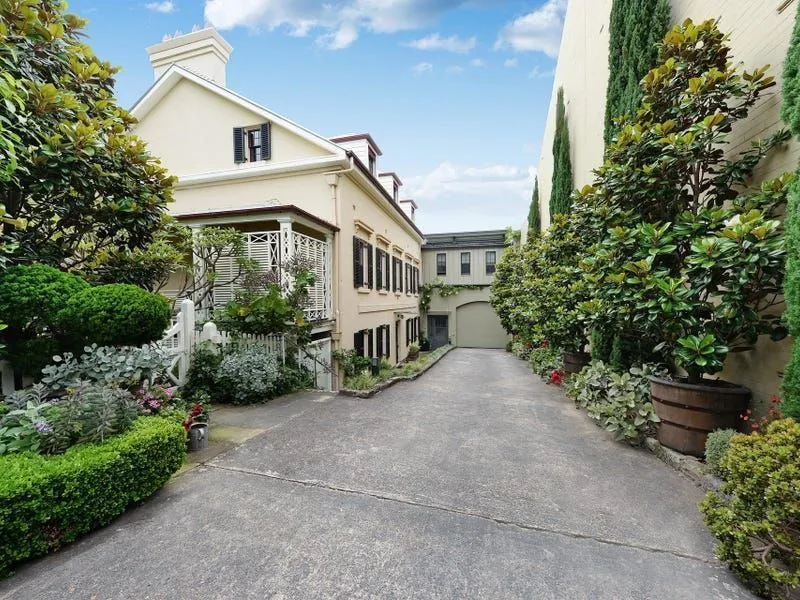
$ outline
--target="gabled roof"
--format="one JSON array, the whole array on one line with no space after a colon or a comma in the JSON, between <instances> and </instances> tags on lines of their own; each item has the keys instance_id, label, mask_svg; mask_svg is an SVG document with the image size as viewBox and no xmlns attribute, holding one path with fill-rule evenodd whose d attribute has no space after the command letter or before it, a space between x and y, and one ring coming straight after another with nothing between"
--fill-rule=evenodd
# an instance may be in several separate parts
<instances>
[{"instance_id":1,"label":"gabled roof","mask_svg":"<svg viewBox=\"0 0 800 600\"><path fill-rule=\"evenodd\" d=\"M339 144L353 141L366 140L370 146L374 149L378 156L382 156L382 152L372 137L369 133L362 133L358 134L351 134L340 136L331 137L329 141Z\"/></svg>"},{"instance_id":2,"label":"gabled roof","mask_svg":"<svg viewBox=\"0 0 800 600\"><path fill-rule=\"evenodd\" d=\"M384 172L378 174L378 177L391 177L400 185L402 185L402 182L396 172Z\"/></svg>"},{"instance_id":3,"label":"gabled roof","mask_svg":"<svg viewBox=\"0 0 800 600\"><path fill-rule=\"evenodd\" d=\"M340 146L321 136L231 90L178 65L172 64L135 104L130 110L134 117L141 121L176 84L184 78L229 101L250 111L333 154L344 156L344 151Z\"/></svg>"}]
</instances>

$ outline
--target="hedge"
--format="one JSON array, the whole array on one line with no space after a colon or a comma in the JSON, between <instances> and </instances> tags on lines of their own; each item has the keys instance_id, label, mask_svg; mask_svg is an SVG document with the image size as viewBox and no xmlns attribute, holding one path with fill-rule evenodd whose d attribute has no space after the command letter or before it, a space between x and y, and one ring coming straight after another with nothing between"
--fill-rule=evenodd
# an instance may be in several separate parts
<instances>
[{"instance_id":1,"label":"hedge","mask_svg":"<svg viewBox=\"0 0 800 600\"><path fill-rule=\"evenodd\" d=\"M130 430L101 444L88 444L75 446L62 455L46 456L27 453L0 457L0 578L9 576L15 563L53 551L95 529L106 525L122 513L132 504L148 497L165 484L173 473L183 465L186 449L186 436L183 427L175 421L157 417L140 417Z\"/></svg>"}]
</instances>

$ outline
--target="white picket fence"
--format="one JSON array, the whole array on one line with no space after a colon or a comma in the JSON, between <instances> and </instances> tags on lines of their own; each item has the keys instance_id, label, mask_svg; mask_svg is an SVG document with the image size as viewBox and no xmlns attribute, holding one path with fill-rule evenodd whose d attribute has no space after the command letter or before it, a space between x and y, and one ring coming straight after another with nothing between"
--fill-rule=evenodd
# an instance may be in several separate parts
<instances>
[{"instance_id":1,"label":"white picket fence","mask_svg":"<svg viewBox=\"0 0 800 600\"><path fill-rule=\"evenodd\" d=\"M186 383L193 348L199 343L208 342L223 346L233 342L234 338L226 332L219 331L213 322L207 322L201 330L197 330L195 326L196 320L194 303L190 300L183 300L180 311L167 331L157 345L164 350L170 359L168 375L177 386ZM313 342L298 353L297 362L314 374L316 389L328 391L332 389L331 358L331 339L324 339ZM243 335L235 338L235 342L240 345L260 345L279 356L282 363L286 364L286 339L283 335L265 336ZM16 390L13 367L8 361L0 361L0 392L5 396ZM25 378L22 382L25 387L33 382Z\"/></svg>"}]
</instances>

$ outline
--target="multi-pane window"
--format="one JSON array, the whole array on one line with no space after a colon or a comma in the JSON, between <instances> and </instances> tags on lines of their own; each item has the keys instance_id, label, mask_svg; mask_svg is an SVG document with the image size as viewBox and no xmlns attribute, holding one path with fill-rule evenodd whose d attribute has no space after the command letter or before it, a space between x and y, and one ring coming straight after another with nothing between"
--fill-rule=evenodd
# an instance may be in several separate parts
<instances>
[{"instance_id":1,"label":"multi-pane window","mask_svg":"<svg viewBox=\"0 0 800 600\"><path fill-rule=\"evenodd\" d=\"M248 162L252 163L262 161L270 160L271 156L271 124L268 122L255 127L233 127L233 140L234 162L240 164Z\"/></svg>"},{"instance_id":2,"label":"multi-pane window","mask_svg":"<svg viewBox=\"0 0 800 600\"><path fill-rule=\"evenodd\" d=\"M405 282L406 280L405 290L407 294L411 294L413 292L412 269L413 269L412 265L407 263L405 266Z\"/></svg>"},{"instance_id":3,"label":"multi-pane window","mask_svg":"<svg viewBox=\"0 0 800 600\"><path fill-rule=\"evenodd\" d=\"M373 290L374 282L374 263L373 246L367 242L357 237L353 237L353 258L354 286L357 288L366 287Z\"/></svg>"},{"instance_id":4,"label":"multi-pane window","mask_svg":"<svg viewBox=\"0 0 800 600\"><path fill-rule=\"evenodd\" d=\"M470 275L471 271L471 254L468 252L462 252L460 256L461 262L461 275Z\"/></svg>"},{"instance_id":5,"label":"multi-pane window","mask_svg":"<svg viewBox=\"0 0 800 600\"><path fill-rule=\"evenodd\" d=\"M390 339L390 325L382 325L375 329L376 343L376 356L379 358L389 357L391 352Z\"/></svg>"},{"instance_id":6,"label":"multi-pane window","mask_svg":"<svg viewBox=\"0 0 800 600\"><path fill-rule=\"evenodd\" d=\"M376 289L381 290L389 290L391 286L391 268L390 255L386 252L378 248L376 251Z\"/></svg>"},{"instance_id":7,"label":"multi-pane window","mask_svg":"<svg viewBox=\"0 0 800 600\"><path fill-rule=\"evenodd\" d=\"M489 275L494 274L496 269L496 251L487 251L485 256L486 260L486 274Z\"/></svg>"},{"instance_id":8,"label":"multi-pane window","mask_svg":"<svg viewBox=\"0 0 800 600\"><path fill-rule=\"evenodd\" d=\"M376 175L377 161L377 156L370 148L368 156L369 165L368 165L370 173L373 175Z\"/></svg>"},{"instance_id":9,"label":"multi-pane window","mask_svg":"<svg viewBox=\"0 0 800 600\"><path fill-rule=\"evenodd\" d=\"M262 161L262 148L261 129L254 129L247 131L248 157L250 162Z\"/></svg>"},{"instance_id":10,"label":"multi-pane window","mask_svg":"<svg viewBox=\"0 0 800 600\"><path fill-rule=\"evenodd\" d=\"M436 272L437 276L445 276L447 273L447 268L446 253L438 253L436 256L436 267L437 271Z\"/></svg>"},{"instance_id":11,"label":"multi-pane window","mask_svg":"<svg viewBox=\"0 0 800 600\"><path fill-rule=\"evenodd\" d=\"M393 292L403 292L403 263L401 259L393 256Z\"/></svg>"}]
</instances>

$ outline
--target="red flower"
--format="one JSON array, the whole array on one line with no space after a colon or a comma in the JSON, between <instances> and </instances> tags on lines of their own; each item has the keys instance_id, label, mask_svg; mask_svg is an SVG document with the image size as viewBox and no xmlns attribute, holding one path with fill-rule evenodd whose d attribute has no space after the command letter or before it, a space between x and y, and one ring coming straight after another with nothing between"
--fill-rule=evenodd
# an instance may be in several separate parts
<instances>
[{"instance_id":1,"label":"red flower","mask_svg":"<svg viewBox=\"0 0 800 600\"><path fill-rule=\"evenodd\" d=\"M563 379L564 373L560 370L554 370L550 376L549 383L561 386L563 383Z\"/></svg>"}]
</instances>

